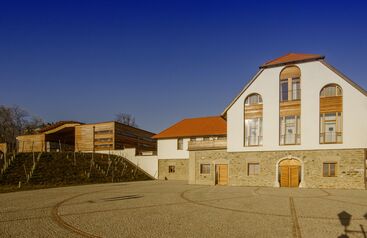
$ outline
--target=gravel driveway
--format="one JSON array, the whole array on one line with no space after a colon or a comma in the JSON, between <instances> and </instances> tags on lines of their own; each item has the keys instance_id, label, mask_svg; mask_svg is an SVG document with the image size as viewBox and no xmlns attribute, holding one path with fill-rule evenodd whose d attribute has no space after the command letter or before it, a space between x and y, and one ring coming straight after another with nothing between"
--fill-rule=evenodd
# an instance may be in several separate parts
<instances>
[{"instance_id":1,"label":"gravel driveway","mask_svg":"<svg viewBox=\"0 0 367 238\"><path fill-rule=\"evenodd\" d=\"M0 237L314 237L360 237L366 237L367 227L367 190L286 189L257 187L239 187L188 185L184 182L170 181L147 181L141 182L90 185L0 194Z\"/></svg>"}]
</instances>

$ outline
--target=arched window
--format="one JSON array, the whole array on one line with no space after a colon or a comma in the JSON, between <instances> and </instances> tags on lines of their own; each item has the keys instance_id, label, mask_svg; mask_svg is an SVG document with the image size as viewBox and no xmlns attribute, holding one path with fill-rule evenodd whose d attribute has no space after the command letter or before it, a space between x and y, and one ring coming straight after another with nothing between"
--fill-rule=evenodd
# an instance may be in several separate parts
<instances>
[{"instance_id":1,"label":"arched window","mask_svg":"<svg viewBox=\"0 0 367 238\"><path fill-rule=\"evenodd\" d=\"M252 94L248 96L245 101L245 105L261 104L262 103L262 99L260 95L258 94Z\"/></svg>"},{"instance_id":2,"label":"arched window","mask_svg":"<svg viewBox=\"0 0 367 238\"><path fill-rule=\"evenodd\" d=\"M262 99L261 95L255 93L250 95L245 99L244 112L244 119L245 123L244 128L245 128L244 135L244 146L258 146L262 145L262 126L263 108Z\"/></svg>"},{"instance_id":3,"label":"arched window","mask_svg":"<svg viewBox=\"0 0 367 238\"><path fill-rule=\"evenodd\" d=\"M301 73L300 69L296 66L288 66L283 69L280 74L280 102L287 101L300 100L301 98L301 92L300 83Z\"/></svg>"},{"instance_id":4,"label":"arched window","mask_svg":"<svg viewBox=\"0 0 367 238\"><path fill-rule=\"evenodd\" d=\"M342 96L342 91L340 86L336 84L331 84L324 87L323 87L320 93L320 97L327 97Z\"/></svg>"},{"instance_id":5,"label":"arched window","mask_svg":"<svg viewBox=\"0 0 367 238\"><path fill-rule=\"evenodd\" d=\"M300 116L301 106L301 73L300 69L296 66L286 66L281 72L279 76L279 93L280 97L279 128L279 145L297 145L301 143L301 120Z\"/></svg>"},{"instance_id":6,"label":"arched window","mask_svg":"<svg viewBox=\"0 0 367 238\"><path fill-rule=\"evenodd\" d=\"M343 129L342 125L343 99L342 90L340 86L336 84L330 84L323 87L320 92L320 144L327 144L342 143L342 134Z\"/></svg>"}]
</instances>

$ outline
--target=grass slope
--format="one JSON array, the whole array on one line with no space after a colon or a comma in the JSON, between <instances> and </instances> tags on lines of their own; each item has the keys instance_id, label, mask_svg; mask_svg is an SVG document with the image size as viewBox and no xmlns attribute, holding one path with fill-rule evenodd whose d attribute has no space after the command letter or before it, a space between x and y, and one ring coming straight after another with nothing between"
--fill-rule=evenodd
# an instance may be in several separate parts
<instances>
[{"instance_id":1,"label":"grass slope","mask_svg":"<svg viewBox=\"0 0 367 238\"><path fill-rule=\"evenodd\" d=\"M121 157L113 155L96 154L88 153L42 153L37 161L39 153L23 153L17 154L3 174L0 177L0 192L4 192L42 188L64 186L98 183L135 181L147 180L151 179L146 173L138 168L129 161ZM30 175L34 162L36 163L31 177ZM7 161L12 156L7 155ZM4 164L3 158L0 166ZM18 187L20 181L22 187ZM27 175L30 177L27 182Z\"/></svg>"}]
</instances>

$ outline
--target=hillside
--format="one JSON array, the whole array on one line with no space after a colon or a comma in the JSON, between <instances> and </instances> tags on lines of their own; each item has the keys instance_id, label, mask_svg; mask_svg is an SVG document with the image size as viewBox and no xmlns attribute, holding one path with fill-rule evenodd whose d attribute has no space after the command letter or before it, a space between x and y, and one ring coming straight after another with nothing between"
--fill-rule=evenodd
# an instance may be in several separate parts
<instances>
[{"instance_id":1,"label":"hillside","mask_svg":"<svg viewBox=\"0 0 367 238\"><path fill-rule=\"evenodd\" d=\"M52 187L98 183L136 181L147 180L151 179L145 172L141 170L124 158L118 156L101 154L64 152L66 153L20 153L15 155L9 155L0 157L0 192L4 192L22 190Z\"/></svg>"}]
</instances>

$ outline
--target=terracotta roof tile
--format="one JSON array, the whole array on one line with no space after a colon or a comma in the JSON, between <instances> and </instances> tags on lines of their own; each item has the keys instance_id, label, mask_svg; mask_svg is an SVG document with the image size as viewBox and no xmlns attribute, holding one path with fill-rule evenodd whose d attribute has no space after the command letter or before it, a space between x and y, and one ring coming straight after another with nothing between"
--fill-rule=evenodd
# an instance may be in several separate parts
<instances>
[{"instance_id":1,"label":"terracotta roof tile","mask_svg":"<svg viewBox=\"0 0 367 238\"><path fill-rule=\"evenodd\" d=\"M183 120L164 130L158 134L152 137L158 139L167 138L190 137L197 136L220 135L227 135L227 128L226 121L222 117L218 116L213 117L191 118Z\"/></svg>"},{"instance_id":2,"label":"terracotta roof tile","mask_svg":"<svg viewBox=\"0 0 367 238\"><path fill-rule=\"evenodd\" d=\"M295 63L305 61L311 61L315 60L324 59L325 57L321 55L317 54L302 54L294 53L290 53L285 55L270 61L269 61L259 67L261 68L272 67L280 65Z\"/></svg>"}]
</instances>

